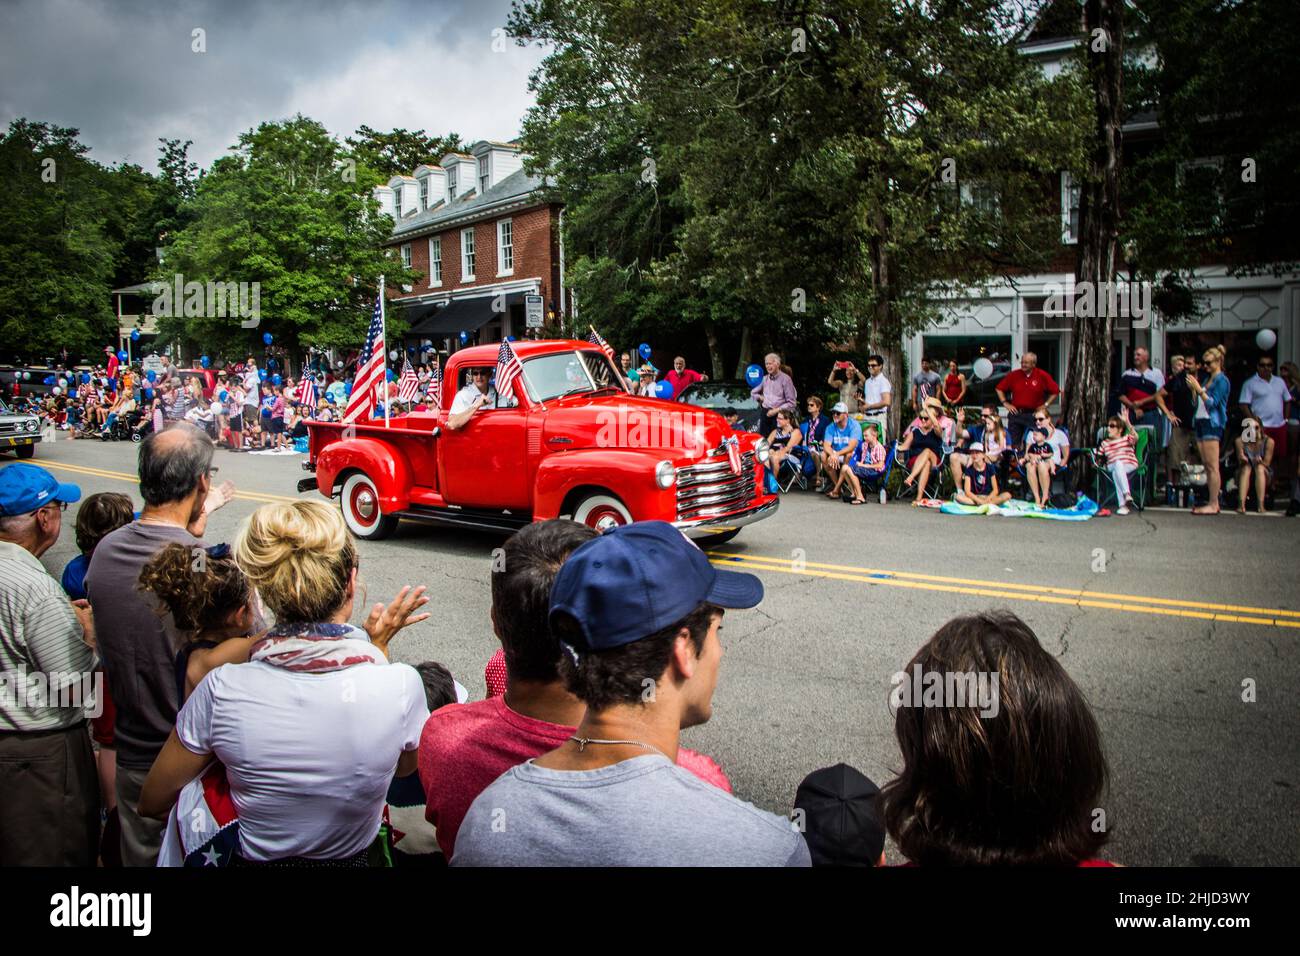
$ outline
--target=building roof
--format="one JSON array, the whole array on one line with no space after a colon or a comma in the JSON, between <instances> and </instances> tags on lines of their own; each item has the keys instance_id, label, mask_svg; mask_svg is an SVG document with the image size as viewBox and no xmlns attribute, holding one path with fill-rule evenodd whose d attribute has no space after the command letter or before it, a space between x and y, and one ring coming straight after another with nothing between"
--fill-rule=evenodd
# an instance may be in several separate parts
<instances>
[{"instance_id":1,"label":"building roof","mask_svg":"<svg viewBox=\"0 0 1300 956\"><path fill-rule=\"evenodd\" d=\"M449 201L406 217L397 222L392 235L393 239L402 238L425 231L431 231L440 225L466 218L526 199L533 193L548 185L544 177L527 174L524 170L518 170L487 190L481 196L474 189Z\"/></svg>"}]
</instances>

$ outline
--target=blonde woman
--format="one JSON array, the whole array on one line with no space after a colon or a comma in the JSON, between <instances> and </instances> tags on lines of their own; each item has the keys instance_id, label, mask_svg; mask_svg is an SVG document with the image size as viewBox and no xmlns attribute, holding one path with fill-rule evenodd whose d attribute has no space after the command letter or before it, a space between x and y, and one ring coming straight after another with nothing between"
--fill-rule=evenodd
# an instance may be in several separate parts
<instances>
[{"instance_id":1,"label":"blonde woman","mask_svg":"<svg viewBox=\"0 0 1300 956\"><path fill-rule=\"evenodd\" d=\"M1223 371L1225 352L1222 346L1213 346L1203 353L1203 363L1206 379L1204 383L1198 381L1195 375L1186 375L1188 387L1196 398L1196 409L1193 420L1200 456L1207 473L1208 500L1206 504L1193 509L1193 515L1218 514L1220 510L1219 499L1221 480L1219 460L1227 422L1228 401L1231 389L1230 383Z\"/></svg>"},{"instance_id":2,"label":"blonde woman","mask_svg":"<svg viewBox=\"0 0 1300 956\"><path fill-rule=\"evenodd\" d=\"M1248 494L1253 479L1257 501L1257 513L1262 514L1266 513L1265 503L1267 490L1273 474L1275 447L1274 439L1266 434L1260 422L1253 418L1245 418L1242 423L1242 432L1235 440L1235 447L1238 464L1238 514L1245 514Z\"/></svg>"},{"instance_id":3,"label":"blonde woman","mask_svg":"<svg viewBox=\"0 0 1300 956\"><path fill-rule=\"evenodd\" d=\"M387 644L398 631L430 616L416 611L426 602L422 588L404 588L389 606L375 605L362 629L348 623L359 595L358 554L339 513L321 501L265 505L243 523L233 549L235 561L276 619L275 627L252 643L246 664L224 664L208 672L182 707L177 722L141 789L140 813L165 818L181 789L216 759L224 765L241 827L234 865L366 866L369 847L378 832L386 791L393 777L414 773L420 734L428 713L422 679L412 667L387 661Z\"/></svg>"}]
</instances>

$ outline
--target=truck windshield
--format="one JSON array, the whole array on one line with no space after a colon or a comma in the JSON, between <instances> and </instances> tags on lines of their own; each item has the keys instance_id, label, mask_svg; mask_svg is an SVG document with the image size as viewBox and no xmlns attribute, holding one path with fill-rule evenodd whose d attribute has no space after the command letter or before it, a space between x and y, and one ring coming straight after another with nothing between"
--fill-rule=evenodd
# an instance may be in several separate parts
<instances>
[{"instance_id":1,"label":"truck windshield","mask_svg":"<svg viewBox=\"0 0 1300 956\"><path fill-rule=\"evenodd\" d=\"M573 352L554 353L533 358L523 363L524 376L534 401L545 401L562 395L596 391L608 387L615 387L614 370L603 352L582 350Z\"/></svg>"}]
</instances>

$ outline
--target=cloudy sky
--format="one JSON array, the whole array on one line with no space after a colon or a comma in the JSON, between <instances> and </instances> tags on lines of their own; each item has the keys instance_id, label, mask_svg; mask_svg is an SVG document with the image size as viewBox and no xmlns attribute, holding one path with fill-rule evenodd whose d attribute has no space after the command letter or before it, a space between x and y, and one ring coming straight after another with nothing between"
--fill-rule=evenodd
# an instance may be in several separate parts
<instances>
[{"instance_id":1,"label":"cloudy sky","mask_svg":"<svg viewBox=\"0 0 1300 956\"><path fill-rule=\"evenodd\" d=\"M77 128L92 157L106 165L125 160L155 170L158 137L194 140L189 156L205 167L230 148L240 133L264 121L303 114L321 122L341 139L363 124L382 131L398 127L440 135L454 130L467 141L514 138L532 99L526 81L545 53L538 46L521 47L494 30L505 26L511 0L276 0L262 3L222 0L1 0L0 5L0 125L20 116ZM194 30L203 29L206 52L194 52Z\"/></svg>"}]
</instances>

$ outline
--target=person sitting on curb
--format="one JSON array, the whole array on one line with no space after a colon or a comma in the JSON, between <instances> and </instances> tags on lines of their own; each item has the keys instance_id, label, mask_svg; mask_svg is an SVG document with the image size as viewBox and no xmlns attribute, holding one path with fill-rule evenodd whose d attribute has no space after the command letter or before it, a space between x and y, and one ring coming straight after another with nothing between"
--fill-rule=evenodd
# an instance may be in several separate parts
<instances>
[{"instance_id":1,"label":"person sitting on curb","mask_svg":"<svg viewBox=\"0 0 1300 956\"><path fill-rule=\"evenodd\" d=\"M1011 494L999 488L996 466L987 459L982 442L975 442L969 446L969 463L964 467L961 488L954 497L957 502L966 505L1000 505L1011 498Z\"/></svg>"}]
</instances>

